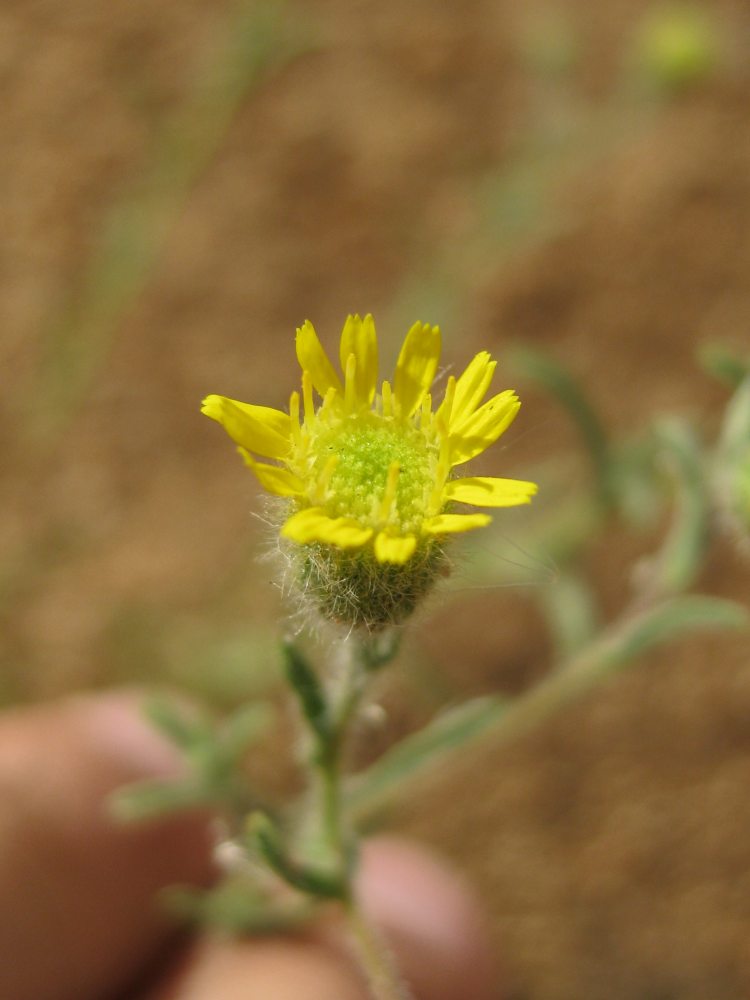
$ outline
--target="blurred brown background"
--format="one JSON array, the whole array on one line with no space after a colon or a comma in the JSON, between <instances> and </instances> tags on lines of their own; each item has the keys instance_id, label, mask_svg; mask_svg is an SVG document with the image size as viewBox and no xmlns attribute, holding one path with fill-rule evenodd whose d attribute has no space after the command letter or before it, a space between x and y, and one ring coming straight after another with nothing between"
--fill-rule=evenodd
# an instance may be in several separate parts
<instances>
[{"instance_id":1,"label":"blurred brown background","mask_svg":"<svg viewBox=\"0 0 750 1000\"><path fill-rule=\"evenodd\" d=\"M156 680L186 687L221 707L250 694L273 676L279 598L268 566L256 559L264 541L254 483L216 427L198 415L198 402L209 391L281 407L296 381L293 329L307 317L332 346L347 312L374 312L387 359L414 318L442 325L448 362L459 366L484 346L501 358L511 341L545 348L580 380L614 432L628 433L664 411L686 413L710 436L727 393L696 364L697 345L712 338L746 351L750 324L750 152L747 6L737 0L681 9L638 0L559 3L470 0L454 5L388 0L323 0L282 4L176 0L5 0L0 9L0 329L2 494L0 694L6 703L50 697L83 687ZM484 888L513 997L537 1000L732 1000L750 993L750 678L744 641L714 636L674 644L524 739L478 761L471 756L392 815L392 822L445 850ZM382 740L464 693L519 692L549 669L551 654L539 614L539 591L554 585L554 570L511 548L516 514L509 513L499 560L522 559L517 586L456 587L419 626L385 696L392 711ZM556 406L520 382L525 408L493 461L496 475L540 475L546 461L569 455L571 478L582 473L575 437ZM632 561L655 542L614 528L587 553L606 617L615 615L630 594ZM713 557L701 589L743 598L748 569L728 548Z\"/></svg>"}]
</instances>

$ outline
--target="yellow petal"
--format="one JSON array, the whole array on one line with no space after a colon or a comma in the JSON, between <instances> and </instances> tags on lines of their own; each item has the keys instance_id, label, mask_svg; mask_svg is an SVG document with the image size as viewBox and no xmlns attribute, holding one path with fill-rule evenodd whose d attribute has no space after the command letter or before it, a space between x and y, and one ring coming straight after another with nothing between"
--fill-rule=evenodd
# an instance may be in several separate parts
<instances>
[{"instance_id":1,"label":"yellow petal","mask_svg":"<svg viewBox=\"0 0 750 1000\"><path fill-rule=\"evenodd\" d=\"M440 514L424 521L422 527L423 533L437 535L463 532L486 526L492 519L488 514Z\"/></svg>"},{"instance_id":2,"label":"yellow petal","mask_svg":"<svg viewBox=\"0 0 750 1000\"><path fill-rule=\"evenodd\" d=\"M358 408L359 402L357 394L357 358L353 353L348 356L345 367L345 376L344 399L345 410L347 414L351 414Z\"/></svg>"},{"instance_id":3,"label":"yellow petal","mask_svg":"<svg viewBox=\"0 0 750 1000\"><path fill-rule=\"evenodd\" d=\"M454 480L447 483L443 491L443 500L452 501L487 507L509 507L529 503L533 495L537 493L538 488L535 483L510 479L487 477L475 477Z\"/></svg>"},{"instance_id":4,"label":"yellow petal","mask_svg":"<svg viewBox=\"0 0 750 1000\"><path fill-rule=\"evenodd\" d=\"M384 416L387 417L393 416L393 400L392 391L390 383L387 380L382 382L382 411Z\"/></svg>"},{"instance_id":5,"label":"yellow petal","mask_svg":"<svg viewBox=\"0 0 750 1000\"><path fill-rule=\"evenodd\" d=\"M375 396L378 372L378 353L377 340L373 317L369 314L362 319L357 315L348 317L343 328L340 343L340 358L342 371L346 372L349 355L353 354L356 358L355 391L356 400L363 405L369 405Z\"/></svg>"},{"instance_id":6,"label":"yellow petal","mask_svg":"<svg viewBox=\"0 0 750 1000\"><path fill-rule=\"evenodd\" d=\"M480 404L489 386L496 367L496 363L487 352L479 352L470 363L457 381L451 414L450 423L451 427L458 424L472 414Z\"/></svg>"},{"instance_id":7,"label":"yellow petal","mask_svg":"<svg viewBox=\"0 0 750 1000\"><path fill-rule=\"evenodd\" d=\"M404 417L411 416L419 406L425 393L429 390L436 372L441 350L441 340L439 328L417 322L411 327L405 339L397 362L394 381L394 394L397 405L397 410Z\"/></svg>"},{"instance_id":8,"label":"yellow petal","mask_svg":"<svg viewBox=\"0 0 750 1000\"><path fill-rule=\"evenodd\" d=\"M269 407L248 404L217 395L210 395L203 400L201 412L220 423L235 443L253 452L272 458L282 459L289 453L291 446L291 421L289 415Z\"/></svg>"},{"instance_id":9,"label":"yellow petal","mask_svg":"<svg viewBox=\"0 0 750 1000\"><path fill-rule=\"evenodd\" d=\"M273 465L257 462L247 450L240 446L238 450L246 464L254 473L261 484L267 491L276 495L288 497L301 496L304 492L304 486L301 480L288 469Z\"/></svg>"},{"instance_id":10,"label":"yellow petal","mask_svg":"<svg viewBox=\"0 0 750 1000\"><path fill-rule=\"evenodd\" d=\"M450 438L450 456L451 466L461 464L476 456L497 440L514 419L520 407L520 403L513 390L506 390L491 399L452 430Z\"/></svg>"},{"instance_id":11,"label":"yellow petal","mask_svg":"<svg viewBox=\"0 0 750 1000\"><path fill-rule=\"evenodd\" d=\"M321 397L324 397L329 388L334 387L339 393L343 392L342 384L333 367L310 321L305 321L302 327L298 328L296 340L296 351L298 360L303 371L309 372L313 385Z\"/></svg>"},{"instance_id":12,"label":"yellow petal","mask_svg":"<svg viewBox=\"0 0 750 1000\"><path fill-rule=\"evenodd\" d=\"M381 532L375 537L374 550L377 561L381 563L389 563L402 564L408 561L416 549L417 540L415 536L409 535L401 537L389 535L385 532Z\"/></svg>"},{"instance_id":13,"label":"yellow petal","mask_svg":"<svg viewBox=\"0 0 750 1000\"><path fill-rule=\"evenodd\" d=\"M326 515L322 507L307 508L292 515L281 529L281 535L300 544L309 544L315 542L331 544L343 549L358 548L367 543L373 534L373 529L362 527L355 519L341 517L333 519Z\"/></svg>"}]
</instances>

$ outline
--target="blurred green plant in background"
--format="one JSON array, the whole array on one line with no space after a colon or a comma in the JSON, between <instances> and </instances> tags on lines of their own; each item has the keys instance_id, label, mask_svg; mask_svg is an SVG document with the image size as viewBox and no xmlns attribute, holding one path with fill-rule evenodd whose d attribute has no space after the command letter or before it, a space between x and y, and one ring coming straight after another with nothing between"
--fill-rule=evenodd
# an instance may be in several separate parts
<instances>
[{"instance_id":1,"label":"blurred green plant in background","mask_svg":"<svg viewBox=\"0 0 750 1000\"><path fill-rule=\"evenodd\" d=\"M633 63L632 71L646 86L662 93L677 94L705 82L718 70L722 62L721 48L723 43L716 19L706 6L679 2L658 4L648 11L637 31L631 55Z\"/></svg>"}]
</instances>

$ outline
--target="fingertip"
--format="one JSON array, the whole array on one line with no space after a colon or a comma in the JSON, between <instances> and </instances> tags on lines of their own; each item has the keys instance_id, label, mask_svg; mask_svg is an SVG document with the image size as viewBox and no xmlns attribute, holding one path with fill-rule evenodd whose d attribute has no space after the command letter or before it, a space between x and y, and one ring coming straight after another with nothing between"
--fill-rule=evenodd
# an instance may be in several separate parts
<instances>
[{"instance_id":1,"label":"fingertip","mask_svg":"<svg viewBox=\"0 0 750 1000\"><path fill-rule=\"evenodd\" d=\"M209 936L196 943L176 966L172 968L152 990L140 996L139 1000L245 1000L251 997L266 1000L369 1000L360 975L336 947L311 936L291 935L284 938L277 937L230 940Z\"/></svg>"},{"instance_id":2,"label":"fingertip","mask_svg":"<svg viewBox=\"0 0 750 1000\"><path fill-rule=\"evenodd\" d=\"M132 773L132 780L162 777L179 777L185 770L185 761L176 746L168 741L148 720L144 711L145 695L138 691L107 692L94 697L87 695L72 697L62 704L61 710L77 717L79 729L84 740L98 748L100 754L105 755L111 764L124 774Z\"/></svg>"},{"instance_id":3,"label":"fingertip","mask_svg":"<svg viewBox=\"0 0 750 1000\"><path fill-rule=\"evenodd\" d=\"M477 1000L498 1000L497 959L491 946L486 918L475 895L461 876L425 848L400 838L390 836L374 838L364 845L358 888L364 908L390 942L407 979L413 983L418 995L434 1000L462 1000L465 996Z\"/></svg>"},{"instance_id":4,"label":"fingertip","mask_svg":"<svg viewBox=\"0 0 750 1000\"><path fill-rule=\"evenodd\" d=\"M66 702L13 711L0 720L0 874L0 953L14 955L13 963L0 963L0 995L25 1000L66 1000L97 993L128 977L162 942L170 930L155 898L160 888L175 882L203 883L210 874L210 842L206 816L183 816L132 826L117 825L106 806L108 796L123 783L179 773L179 756L152 730L142 716L139 697L131 692L71 698Z\"/></svg>"}]
</instances>

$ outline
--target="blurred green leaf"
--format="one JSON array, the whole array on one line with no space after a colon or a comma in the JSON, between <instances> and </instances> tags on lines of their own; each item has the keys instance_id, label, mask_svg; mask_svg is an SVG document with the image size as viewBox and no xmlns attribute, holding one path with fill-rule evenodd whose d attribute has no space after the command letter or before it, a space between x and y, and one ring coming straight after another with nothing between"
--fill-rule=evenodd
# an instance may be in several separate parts
<instances>
[{"instance_id":1,"label":"blurred green leaf","mask_svg":"<svg viewBox=\"0 0 750 1000\"><path fill-rule=\"evenodd\" d=\"M727 407L714 458L713 474L716 499L720 509L728 513L735 527L747 537L750 532L750 374L739 385Z\"/></svg>"},{"instance_id":2,"label":"blurred green leaf","mask_svg":"<svg viewBox=\"0 0 750 1000\"><path fill-rule=\"evenodd\" d=\"M580 384L556 360L544 353L524 347L515 349L512 355L512 363L522 376L535 382L557 400L570 416L578 430L587 453L594 473L596 493L602 506L606 508L611 506L614 499L609 443L602 423Z\"/></svg>"},{"instance_id":3,"label":"blurred green leaf","mask_svg":"<svg viewBox=\"0 0 750 1000\"><path fill-rule=\"evenodd\" d=\"M138 822L160 817L176 812L215 804L216 800L210 789L200 783L189 780L181 781L155 780L140 782L117 790L109 798L108 807L113 817L122 822Z\"/></svg>"},{"instance_id":4,"label":"blurred green leaf","mask_svg":"<svg viewBox=\"0 0 750 1000\"><path fill-rule=\"evenodd\" d=\"M282 675L278 653L278 631L274 622L267 628L260 623L240 624L230 623L218 616L216 620L195 620L178 617L169 621L161 639L162 657L165 661L164 672L171 681L214 706L223 709L265 696L279 685Z\"/></svg>"},{"instance_id":5,"label":"blurred green leaf","mask_svg":"<svg viewBox=\"0 0 750 1000\"><path fill-rule=\"evenodd\" d=\"M278 826L268 815L262 812L254 812L247 821L247 843L249 848L258 852L276 874L294 888L311 896L324 899L342 899L346 896L347 881L346 874L340 870L315 867L311 865L301 863L289 855Z\"/></svg>"},{"instance_id":6,"label":"blurred green leaf","mask_svg":"<svg viewBox=\"0 0 750 1000\"><path fill-rule=\"evenodd\" d=\"M618 442L612 460L613 491L616 496L618 511L630 526L640 530L655 526L664 506L664 493L655 474L655 457L659 448L653 434L649 433L624 442Z\"/></svg>"},{"instance_id":7,"label":"blurred green leaf","mask_svg":"<svg viewBox=\"0 0 750 1000\"><path fill-rule=\"evenodd\" d=\"M698 352L698 359L700 363L707 372L732 387L737 387L750 373L750 355L744 357L729 348L719 344L702 344Z\"/></svg>"},{"instance_id":8,"label":"blurred green leaf","mask_svg":"<svg viewBox=\"0 0 750 1000\"><path fill-rule=\"evenodd\" d=\"M672 599L633 619L614 642L602 644L602 664L609 669L626 664L656 646L668 641L681 638L695 631L712 630L735 630L747 628L750 623L750 617L747 609L736 602L706 595L684 595Z\"/></svg>"},{"instance_id":9,"label":"blurred green leaf","mask_svg":"<svg viewBox=\"0 0 750 1000\"><path fill-rule=\"evenodd\" d=\"M656 438L661 448L660 455L675 483L674 512L669 530L653 564L653 575L649 583L659 594L666 595L680 592L690 586L695 580L702 565L709 538L709 521L710 509L703 456L698 442L691 428L686 423L675 418L663 419L655 428Z\"/></svg>"},{"instance_id":10,"label":"blurred green leaf","mask_svg":"<svg viewBox=\"0 0 750 1000\"><path fill-rule=\"evenodd\" d=\"M560 574L553 584L539 589L538 593L539 601L547 621L557 654L562 659L569 657L591 642L596 633L598 625L598 616L596 600L590 584L580 575L570 570Z\"/></svg>"},{"instance_id":11,"label":"blurred green leaf","mask_svg":"<svg viewBox=\"0 0 750 1000\"><path fill-rule=\"evenodd\" d=\"M160 895L166 909L177 919L232 934L259 934L285 932L301 925L310 918L311 907L297 901L283 906L271 901L248 878L228 880L210 891L187 886L175 886L163 891Z\"/></svg>"},{"instance_id":12,"label":"blurred green leaf","mask_svg":"<svg viewBox=\"0 0 750 1000\"><path fill-rule=\"evenodd\" d=\"M264 703L252 703L240 707L223 721L219 727L218 740L223 756L234 765L238 764L248 748L268 732L273 722L274 714L272 707Z\"/></svg>"},{"instance_id":13,"label":"blurred green leaf","mask_svg":"<svg viewBox=\"0 0 750 1000\"><path fill-rule=\"evenodd\" d=\"M303 714L318 737L324 744L328 742L331 735L331 722L329 710L324 691L315 671L309 663L307 659L295 645L286 641L282 646L287 679L296 694Z\"/></svg>"},{"instance_id":14,"label":"blurred green leaf","mask_svg":"<svg viewBox=\"0 0 750 1000\"><path fill-rule=\"evenodd\" d=\"M738 386L727 407L721 429L717 451L717 456L720 461L731 466L744 459L750 447L750 373Z\"/></svg>"},{"instance_id":15,"label":"blurred green leaf","mask_svg":"<svg viewBox=\"0 0 750 1000\"><path fill-rule=\"evenodd\" d=\"M147 699L144 704L144 713L153 726L178 747L183 750L190 750L209 737L211 730L206 718L199 716L196 709L183 706L178 707L174 700L164 696L154 696Z\"/></svg>"},{"instance_id":16,"label":"blurred green leaf","mask_svg":"<svg viewBox=\"0 0 750 1000\"><path fill-rule=\"evenodd\" d=\"M261 703L253 703L241 707L225 719L217 722L190 706L177 705L164 697L150 698L145 705L145 712L151 723L183 752L189 773L185 779L144 781L126 787L116 792L111 799L112 814L123 821L137 821L202 805L223 807L239 814L258 804L247 785L242 766L244 756L249 746L267 732L272 716L271 706Z\"/></svg>"},{"instance_id":17,"label":"blurred green leaf","mask_svg":"<svg viewBox=\"0 0 750 1000\"><path fill-rule=\"evenodd\" d=\"M656 4L648 10L638 26L632 47L630 60L634 73L650 88L668 94L676 94L705 81L720 67L722 43L719 31L719 22L707 5L690 2L667 2Z\"/></svg>"},{"instance_id":18,"label":"blurred green leaf","mask_svg":"<svg viewBox=\"0 0 750 1000\"><path fill-rule=\"evenodd\" d=\"M351 779L346 796L347 809L356 815L369 811L439 759L473 741L484 734L500 720L508 704L505 699L487 697L473 700L443 713L421 730L402 740L386 752L365 771Z\"/></svg>"},{"instance_id":19,"label":"blurred green leaf","mask_svg":"<svg viewBox=\"0 0 750 1000\"><path fill-rule=\"evenodd\" d=\"M367 769L350 780L346 805L359 823L363 822L389 799L408 792L411 782L434 768L449 755L483 739L495 741L505 740L532 729L569 704L581 698L606 678L658 645L696 631L709 629L728 630L747 628L750 623L749 611L734 602L708 596L689 595L670 599L653 608L630 614L610 628L570 660L522 695L512 700L482 698L445 713L417 733L398 743Z\"/></svg>"},{"instance_id":20,"label":"blurred green leaf","mask_svg":"<svg viewBox=\"0 0 750 1000\"><path fill-rule=\"evenodd\" d=\"M385 629L372 635L364 637L359 641L359 655L362 666L369 671L375 671L388 664L397 656L402 636L402 632L396 629Z\"/></svg>"}]
</instances>

